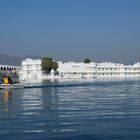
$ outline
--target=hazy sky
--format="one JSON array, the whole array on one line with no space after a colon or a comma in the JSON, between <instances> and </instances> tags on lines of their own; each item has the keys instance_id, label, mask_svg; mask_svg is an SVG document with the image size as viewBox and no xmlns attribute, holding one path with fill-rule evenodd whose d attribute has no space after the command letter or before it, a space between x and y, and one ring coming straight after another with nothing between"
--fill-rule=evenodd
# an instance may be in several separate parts
<instances>
[{"instance_id":1,"label":"hazy sky","mask_svg":"<svg viewBox=\"0 0 140 140\"><path fill-rule=\"evenodd\" d=\"M58 60L74 60L81 61L87 57L94 61L106 61L119 62L132 63L140 60L140 0L0 0L0 53L4 53L9 55L24 56L29 54L43 56L49 56L54 58Z\"/></svg>"}]
</instances>

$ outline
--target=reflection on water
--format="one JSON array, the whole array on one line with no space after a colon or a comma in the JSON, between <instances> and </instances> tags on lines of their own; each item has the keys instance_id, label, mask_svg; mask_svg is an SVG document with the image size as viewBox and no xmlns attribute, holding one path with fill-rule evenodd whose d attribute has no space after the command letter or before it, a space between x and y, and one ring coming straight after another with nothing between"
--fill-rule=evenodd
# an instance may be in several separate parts
<instances>
[{"instance_id":1,"label":"reflection on water","mask_svg":"<svg viewBox=\"0 0 140 140\"><path fill-rule=\"evenodd\" d=\"M3 93L4 102L5 106L4 107L4 111L7 112L9 111L9 101L10 103L9 99L10 100L12 96L11 97L12 92L11 94L8 90L4 90Z\"/></svg>"},{"instance_id":2,"label":"reflection on water","mask_svg":"<svg viewBox=\"0 0 140 140\"><path fill-rule=\"evenodd\" d=\"M70 81L62 82L58 82L56 81L48 84L58 84L61 86L52 86L44 88L19 89L10 91L4 90L0 90L0 137L7 139L13 138L28 139L67 139L65 138L74 139L113 139L131 139L140 138L140 133L139 135L140 127L138 123L140 120L140 93L139 95L140 87L140 81L133 81L101 82L86 82L81 84L77 80L74 84L78 83L78 86L73 86Z\"/></svg>"},{"instance_id":3,"label":"reflection on water","mask_svg":"<svg viewBox=\"0 0 140 140\"><path fill-rule=\"evenodd\" d=\"M9 117L10 111L10 101L12 98L12 92L8 90L4 89L6 90L2 90L1 93L1 97L0 95L1 101L1 105L0 108L1 106L0 110L0 114L5 117Z\"/></svg>"}]
</instances>

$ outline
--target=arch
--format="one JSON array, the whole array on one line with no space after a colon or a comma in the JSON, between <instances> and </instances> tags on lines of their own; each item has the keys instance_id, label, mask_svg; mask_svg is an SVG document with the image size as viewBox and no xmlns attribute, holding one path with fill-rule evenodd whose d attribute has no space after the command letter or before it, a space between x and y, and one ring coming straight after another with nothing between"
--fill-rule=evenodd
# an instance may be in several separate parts
<instances>
[{"instance_id":1,"label":"arch","mask_svg":"<svg viewBox=\"0 0 140 140\"><path fill-rule=\"evenodd\" d=\"M0 71L13 71L17 72L21 70L21 67L19 66L5 65L0 65Z\"/></svg>"},{"instance_id":2,"label":"arch","mask_svg":"<svg viewBox=\"0 0 140 140\"><path fill-rule=\"evenodd\" d=\"M1 65L1 70L2 72L3 68Z\"/></svg>"}]
</instances>

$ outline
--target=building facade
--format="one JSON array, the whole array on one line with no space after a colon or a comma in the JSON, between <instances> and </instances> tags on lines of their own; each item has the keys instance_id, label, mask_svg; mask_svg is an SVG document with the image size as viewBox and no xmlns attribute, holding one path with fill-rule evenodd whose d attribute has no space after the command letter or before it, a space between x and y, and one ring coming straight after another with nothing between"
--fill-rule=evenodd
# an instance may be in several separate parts
<instances>
[{"instance_id":1,"label":"building facade","mask_svg":"<svg viewBox=\"0 0 140 140\"><path fill-rule=\"evenodd\" d=\"M64 62L58 62L58 67L57 74L56 76L55 71L52 70L50 74L47 75L43 73L43 72L41 69L41 59L33 59L27 58L26 60L22 61L20 75L20 80L23 81L40 80L40 81L45 79L60 78L135 78L140 77L140 64L139 62L132 65L128 65L113 63L109 62L99 63L90 62L92 63L87 63L79 62L81 63L71 62L62 63Z\"/></svg>"}]
</instances>

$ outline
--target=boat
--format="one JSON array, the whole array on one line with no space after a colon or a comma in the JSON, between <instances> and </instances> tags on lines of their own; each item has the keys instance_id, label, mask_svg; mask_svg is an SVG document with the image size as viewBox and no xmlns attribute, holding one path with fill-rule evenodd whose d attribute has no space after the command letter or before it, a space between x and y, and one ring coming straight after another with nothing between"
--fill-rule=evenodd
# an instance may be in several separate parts
<instances>
[{"instance_id":1,"label":"boat","mask_svg":"<svg viewBox=\"0 0 140 140\"><path fill-rule=\"evenodd\" d=\"M15 83L17 84L2 84L0 85L0 89L15 89L24 88L24 85L19 83Z\"/></svg>"}]
</instances>

